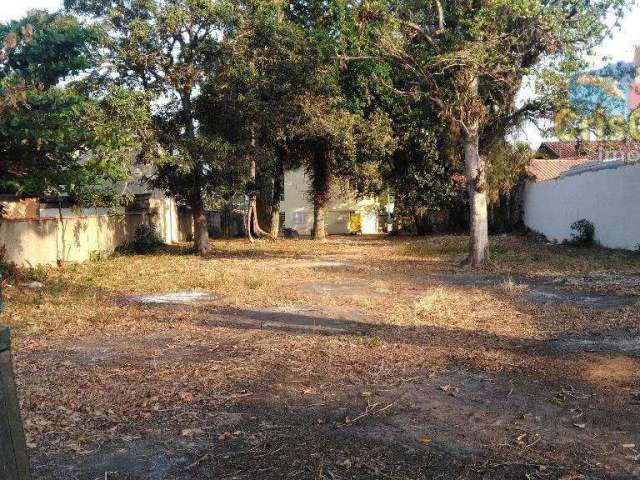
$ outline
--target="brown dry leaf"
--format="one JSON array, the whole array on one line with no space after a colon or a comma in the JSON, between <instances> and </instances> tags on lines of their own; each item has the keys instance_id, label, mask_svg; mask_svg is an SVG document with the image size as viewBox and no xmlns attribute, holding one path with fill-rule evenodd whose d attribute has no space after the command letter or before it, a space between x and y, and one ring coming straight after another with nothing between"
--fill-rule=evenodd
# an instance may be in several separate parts
<instances>
[{"instance_id":1,"label":"brown dry leaf","mask_svg":"<svg viewBox=\"0 0 640 480\"><path fill-rule=\"evenodd\" d=\"M431 444L433 440L432 437L431 437L427 435L422 435L417 438L417 441L422 444L426 445Z\"/></svg>"},{"instance_id":2,"label":"brown dry leaf","mask_svg":"<svg viewBox=\"0 0 640 480\"><path fill-rule=\"evenodd\" d=\"M517 444L520 446L524 446L526 443L526 441L525 441L528 435L527 433L522 433L516 437L515 442Z\"/></svg>"},{"instance_id":3,"label":"brown dry leaf","mask_svg":"<svg viewBox=\"0 0 640 480\"><path fill-rule=\"evenodd\" d=\"M192 437L194 433L192 429L183 429L181 432L181 436L186 437Z\"/></svg>"},{"instance_id":4,"label":"brown dry leaf","mask_svg":"<svg viewBox=\"0 0 640 480\"><path fill-rule=\"evenodd\" d=\"M623 443L625 444L621 444L622 448L627 449L632 449L636 447L636 445L632 443Z\"/></svg>"}]
</instances>

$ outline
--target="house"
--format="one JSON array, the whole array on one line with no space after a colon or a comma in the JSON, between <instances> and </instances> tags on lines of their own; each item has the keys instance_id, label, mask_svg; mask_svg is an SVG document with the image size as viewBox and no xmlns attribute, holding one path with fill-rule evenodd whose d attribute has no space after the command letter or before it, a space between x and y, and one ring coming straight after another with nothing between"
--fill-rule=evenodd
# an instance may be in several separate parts
<instances>
[{"instance_id":1,"label":"house","mask_svg":"<svg viewBox=\"0 0 640 480\"><path fill-rule=\"evenodd\" d=\"M347 191L342 189L334 195L327 208L326 217L326 230L329 235L356 233L369 234L376 234L387 232L387 219L392 210L392 203L384 206L376 199L372 198L358 199ZM308 197L310 181L303 167L285 172L284 185L284 193L281 202L281 226L292 229L303 235L311 235L313 226L314 208Z\"/></svg>"}]
</instances>

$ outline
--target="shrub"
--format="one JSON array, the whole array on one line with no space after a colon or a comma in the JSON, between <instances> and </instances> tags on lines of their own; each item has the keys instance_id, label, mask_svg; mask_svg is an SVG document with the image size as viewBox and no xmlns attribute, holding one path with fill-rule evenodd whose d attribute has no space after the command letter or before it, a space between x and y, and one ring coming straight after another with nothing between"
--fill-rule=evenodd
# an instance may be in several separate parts
<instances>
[{"instance_id":1,"label":"shrub","mask_svg":"<svg viewBox=\"0 0 640 480\"><path fill-rule=\"evenodd\" d=\"M21 271L21 275L25 280L38 282L42 283L46 281L49 274L48 269L44 265L40 264L34 266L30 264L30 265Z\"/></svg>"},{"instance_id":2,"label":"shrub","mask_svg":"<svg viewBox=\"0 0 640 480\"><path fill-rule=\"evenodd\" d=\"M595 231L595 227L593 223L585 219L581 219L573 223L570 228L572 232L570 244L580 247L588 247L594 245Z\"/></svg>"},{"instance_id":3,"label":"shrub","mask_svg":"<svg viewBox=\"0 0 640 480\"><path fill-rule=\"evenodd\" d=\"M157 250L163 243L154 226L151 225L141 224L136 229L133 240L128 247L136 253L141 254L151 253Z\"/></svg>"}]
</instances>

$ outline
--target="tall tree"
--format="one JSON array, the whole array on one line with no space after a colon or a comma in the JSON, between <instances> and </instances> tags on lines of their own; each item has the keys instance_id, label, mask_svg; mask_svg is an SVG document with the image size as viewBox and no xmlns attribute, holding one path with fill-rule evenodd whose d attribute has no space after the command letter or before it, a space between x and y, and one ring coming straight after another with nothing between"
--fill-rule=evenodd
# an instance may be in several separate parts
<instances>
[{"instance_id":1,"label":"tall tree","mask_svg":"<svg viewBox=\"0 0 640 480\"><path fill-rule=\"evenodd\" d=\"M378 84L370 80L376 76L388 74L378 61L369 58L357 63L347 64L342 59L358 52L361 38L358 33L358 10L356 6L339 0L324 1L313 0L309 1L292 1L289 8L291 20L303 29L316 63L314 81L302 103L302 113L292 129L295 150L302 159L311 183L309 194L314 206L313 238L321 240L326 237L325 222L326 210L338 180L347 181L356 195L370 194L380 187L379 164L391 154L395 144L391 128L391 123L378 98Z\"/></svg>"},{"instance_id":2,"label":"tall tree","mask_svg":"<svg viewBox=\"0 0 640 480\"><path fill-rule=\"evenodd\" d=\"M211 186L206 183L221 170L225 152L220 143L200 136L196 119L196 101L208 72L216 68L216 51L230 24L232 7L223 1L187 0L65 0L65 7L86 16L98 18L107 35L109 77L131 88L152 93L155 107L154 115L157 137L162 148L155 154L162 160L155 179L156 186L165 188L188 203L192 209L195 229L194 246L200 254L206 253L209 246L207 222L204 199Z\"/></svg>"},{"instance_id":3,"label":"tall tree","mask_svg":"<svg viewBox=\"0 0 640 480\"><path fill-rule=\"evenodd\" d=\"M83 26L73 17L59 13L36 11L19 20L0 26L0 38L5 39L0 55L0 191L23 195L64 194L72 197L79 203L101 204L114 202L122 191L118 184L128 177L132 160L148 133L149 117L149 104L145 96L118 88L96 91L77 81L77 76L95 66L100 37L98 30Z\"/></svg>"},{"instance_id":4,"label":"tall tree","mask_svg":"<svg viewBox=\"0 0 640 480\"><path fill-rule=\"evenodd\" d=\"M266 235L258 223L257 200L258 186L268 177L272 184L271 210L274 217L278 217L283 171L292 164L292 158L287 154L290 124L301 114L300 100L314 79L314 60L309 51L309 46L302 30L287 19L283 3L248 0L237 4L235 28L221 42L218 69L210 74L200 102L202 115L198 118L208 135L219 136L233 145L239 162L245 164L247 171L246 193L249 200L245 217L245 229L249 238ZM272 236L277 236L277 222L272 221ZM263 177L258 182L257 174Z\"/></svg>"},{"instance_id":5,"label":"tall tree","mask_svg":"<svg viewBox=\"0 0 640 480\"><path fill-rule=\"evenodd\" d=\"M535 75L544 69L557 71L577 63L577 57L601 41L607 30L605 22L612 16L619 16L630 2L623 0L599 0L588 2L569 0L455 0L444 2L440 0L417 0L364 4L362 17L368 25L383 25L378 32L378 54L394 59L411 80L409 87L412 94L426 98L434 105L441 117L459 137L465 160L465 172L470 202L471 238L468 262L474 266L481 266L487 259L488 237L486 179L486 159L480 152L489 150L492 144L504 138L507 131L540 106L539 102L516 107L515 97L527 75Z\"/></svg>"}]
</instances>

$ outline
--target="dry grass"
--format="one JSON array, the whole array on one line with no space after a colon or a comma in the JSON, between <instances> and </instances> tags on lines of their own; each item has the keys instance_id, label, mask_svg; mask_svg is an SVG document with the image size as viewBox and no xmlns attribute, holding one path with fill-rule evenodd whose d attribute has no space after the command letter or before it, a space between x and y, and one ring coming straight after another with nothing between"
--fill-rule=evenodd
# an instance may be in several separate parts
<instances>
[{"instance_id":1,"label":"dry grass","mask_svg":"<svg viewBox=\"0 0 640 480\"><path fill-rule=\"evenodd\" d=\"M512 278L563 277L598 273L640 275L640 257L632 254L534 244L524 238L504 237L494 239L491 264L482 275L506 274L507 278L494 284L475 286L444 281L454 274L475 274L458 266L467 243L463 236L420 239L372 239L336 238L320 244L304 239L250 244L240 240L216 241L211 255L204 259L189 254L187 246L177 246L149 256L118 256L80 265L35 272L46 287L40 291L14 287L7 290L7 308L1 320L13 328L17 370L30 445L39 452L88 452L104 442L151 434L162 424L176 433L195 427L204 409L213 410L247 401L267 404L308 401L333 405L347 392L400 382L461 365L487 372L512 372L541 380L584 381L599 389L637 387L636 360L623 361L615 378L602 375L607 361L596 364L583 355L560 357L546 354L542 349L517 347L557 336L618 331L637 332L640 318L636 305L600 312L569 305L532 305L519 298L529 288ZM236 325L228 319L255 315L266 310L331 318L347 325L345 334L327 335ZM196 305L142 307L130 301L132 295L200 290L216 294L216 300ZM317 261L344 265L314 268Z\"/></svg>"}]
</instances>

